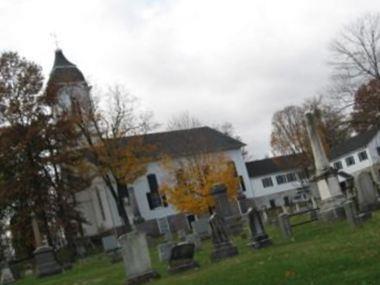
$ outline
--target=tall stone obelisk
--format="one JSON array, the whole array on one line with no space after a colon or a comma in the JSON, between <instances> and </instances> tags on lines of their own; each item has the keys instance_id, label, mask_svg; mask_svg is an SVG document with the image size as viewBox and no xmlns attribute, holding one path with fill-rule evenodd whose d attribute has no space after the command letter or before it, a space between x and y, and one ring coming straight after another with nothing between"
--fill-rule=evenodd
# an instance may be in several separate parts
<instances>
[{"instance_id":1,"label":"tall stone obelisk","mask_svg":"<svg viewBox=\"0 0 380 285\"><path fill-rule=\"evenodd\" d=\"M317 130L317 119L315 114L311 113L306 113L306 125L314 159L315 169L314 181L318 184L317 185L321 200L321 215L330 218L337 218L343 215L344 211L341 203L345 200L340 187L336 172L331 168L324 148L320 137Z\"/></svg>"}]
</instances>

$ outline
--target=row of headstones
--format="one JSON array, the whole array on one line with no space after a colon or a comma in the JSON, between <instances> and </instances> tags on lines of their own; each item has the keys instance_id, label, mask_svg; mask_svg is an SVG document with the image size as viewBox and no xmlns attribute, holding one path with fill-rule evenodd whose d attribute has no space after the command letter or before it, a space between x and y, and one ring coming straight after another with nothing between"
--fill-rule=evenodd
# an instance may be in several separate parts
<instances>
[{"instance_id":1,"label":"row of headstones","mask_svg":"<svg viewBox=\"0 0 380 285\"><path fill-rule=\"evenodd\" d=\"M146 239L145 234L135 231L122 236L119 239L122 250L124 265L128 280L127 284L136 284L159 276L156 271L152 269L151 264L148 246ZM200 266L194 259L195 251L201 247L201 237L197 232L181 237L183 240L177 243L169 241L159 245L159 249L160 261L168 261L168 271L173 273ZM219 261L226 258L238 255L237 247L232 243L227 225L223 217L215 213L208 220L208 228L207 232L211 234L213 249L211 256L211 261ZM266 233L261 218L260 214L257 210L250 208L247 213L250 228L252 237L251 246L256 249L268 246L273 243ZM204 223L201 227L204 234L206 228Z\"/></svg>"}]
</instances>

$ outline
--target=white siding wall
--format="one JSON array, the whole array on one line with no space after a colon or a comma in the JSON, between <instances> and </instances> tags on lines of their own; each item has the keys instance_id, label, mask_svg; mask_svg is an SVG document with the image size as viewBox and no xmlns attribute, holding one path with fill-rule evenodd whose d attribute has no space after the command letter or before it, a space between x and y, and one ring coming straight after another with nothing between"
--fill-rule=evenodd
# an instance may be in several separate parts
<instances>
[{"instance_id":1,"label":"white siding wall","mask_svg":"<svg viewBox=\"0 0 380 285\"><path fill-rule=\"evenodd\" d=\"M84 229L87 235L92 235L97 233L99 229L112 229L113 227L121 225L121 222L114 199L100 178L96 178L89 189L80 192L75 195L79 204L79 208L85 217L92 225L84 225ZM175 214L177 213L176 209L170 205L167 207L162 206L151 210L149 206L146 193L150 192L147 175L151 174L155 174L159 185L163 183L166 176L166 172L160 162L154 162L148 164L146 174L140 177L130 186L134 188L135 195L141 216L146 220L156 219ZM245 195L249 198L254 196L243 157L240 149L223 152L229 159L234 161L238 175L242 175L246 189ZM102 218L100 207L95 190L98 189L102 200L102 204L104 209L105 219Z\"/></svg>"}]
</instances>

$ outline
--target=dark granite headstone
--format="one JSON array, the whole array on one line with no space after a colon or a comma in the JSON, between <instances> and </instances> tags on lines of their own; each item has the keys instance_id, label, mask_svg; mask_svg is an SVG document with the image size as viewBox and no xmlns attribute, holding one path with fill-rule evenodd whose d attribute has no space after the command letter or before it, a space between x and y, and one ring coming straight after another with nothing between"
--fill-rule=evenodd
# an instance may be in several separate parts
<instances>
[{"instance_id":1,"label":"dark granite headstone","mask_svg":"<svg viewBox=\"0 0 380 285\"><path fill-rule=\"evenodd\" d=\"M49 246L42 246L37 248L34 252L36 269L36 275L39 277L43 277L57 274L62 273L63 269L59 263L57 262L53 248Z\"/></svg>"},{"instance_id":2,"label":"dark granite headstone","mask_svg":"<svg viewBox=\"0 0 380 285\"><path fill-rule=\"evenodd\" d=\"M251 245L253 248L257 249L265 247L272 245L272 241L266 233L263 224L260 214L257 210L253 208L249 208L247 213L248 215L249 221L249 225L251 232L252 236L252 240Z\"/></svg>"},{"instance_id":3,"label":"dark granite headstone","mask_svg":"<svg viewBox=\"0 0 380 285\"><path fill-rule=\"evenodd\" d=\"M198 263L194 260L195 245L193 243L183 242L178 244L172 248L170 257L169 262L169 272L174 273L193 268L198 267L199 267Z\"/></svg>"},{"instance_id":4,"label":"dark granite headstone","mask_svg":"<svg viewBox=\"0 0 380 285\"><path fill-rule=\"evenodd\" d=\"M214 248L211 257L211 261L218 261L233 256L238 255L237 247L232 244L229 238L226 228L224 219L215 213L211 216L210 221L210 225L212 232L212 240Z\"/></svg>"}]
</instances>

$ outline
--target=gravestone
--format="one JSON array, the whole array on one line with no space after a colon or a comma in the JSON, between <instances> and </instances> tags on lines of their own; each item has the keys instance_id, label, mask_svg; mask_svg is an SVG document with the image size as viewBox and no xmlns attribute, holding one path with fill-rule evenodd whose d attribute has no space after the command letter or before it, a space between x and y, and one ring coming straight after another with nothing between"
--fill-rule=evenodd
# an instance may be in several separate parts
<instances>
[{"instance_id":1,"label":"gravestone","mask_svg":"<svg viewBox=\"0 0 380 285\"><path fill-rule=\"evenodd\" d=\"M179 229L177 232L178 239L181 241L185 241L186 237L186 231L183 229Z\"/></svg>"},{"instance_id":2,"label":"gravestone","mask_svg":"<svg viewBox=\"0 0 380 285\"><path fill-rule=\"evenodd\" d=\"M208 218L200 218L197 220L192 222L192 226L194 233L196 233L201 239L205 239L210 237L211 235L211 227L210 229Z\"/></svg>"},{"instance_id":3,"label":"gravestone","mask_svg":"<svg viewBox=\"0 0 380 285\"><path fill-rule=\"evenodd\" d=\"M34 252L35 261L36 267L36 275L39 277L43 277L57 274L62 273L63 269L59 263L57 262L53 248L49 246L45 245L46 246L41 246L37 248Z\"/></svg>"},{"instance_id":4,"label":"gravestone","mask_svg":"<svg viewBox=\"0 0 380 285\"><path fill-rule=\"evenodd\" d=\"M170 273L174 273L194 268L199 267L198 263L194 260L195 245L193 243L183 242L182 242L173 247L171 253L169 263L169 271Z\"/></svg>"},{"instance_id":5,"label":"gravestone","mask_svg":"<svg viewBox=\"0 0 380 285\"><path fill-rule=\"evenodd\" d=\"M253 208L249 208L247 214L248 214L250 231L251 231L252 239L251 246L256 249L262 248L265 247L272 245L272 241L266 233L263 224L260 214L257 210Z\"/></svg>"},{"instance_id":6,"label":"gravestone","mask_svg":"<svg viewBox=\"0 0 380 285\"><path fill-rule=\"evenodd\" d=\"M284 237L284 238L288 239L292 237L292 230L290 222L289 216L287 213L283 213L278 216L278 218L279 226Z\"/></svg>"},{"instance_id":7,"label":"gravestone","mask_svg":"<svg viewBox=\"0 0 380 285\"><path fill-rule=\"evenodd\" d=\"M174 244L176 243L169 241L168 242L162 243L158 245L159 260L162 262L167 262L170 258L172 248L176 245Z\"/></svg>"},{"instance_id":8,"label":"gravestone","mask_svg":"<svg viewBox=\"0 0 380 285\"><path fill-rule=\"evenodd\" d=\"M157 219L157 222L160 233L164 235L166 241L171 241L172 239L172 233L170 227L170 225L168 221L167 217L163 217L165 218L161 218Z\"/></svg>"},{"instance_id":9,"label":"gravestone","mask_svg":"<svg viewBox=\"0 0 380 285\"><path fill-rule=\"evenodd\" d=\"M370 211L376 209L379 205L377 198L378 200L377 190L370 173L366 172L362 172L356 177L357 197L358 201L359 211L362 212Z\"/></svg>"},{"instance_id":10,"label":"gravestone","mask_svg":"<svg viewBox=\"0 0 380 285\"><path fill-rule=\"evenodd\" d=\"M122 250L122 255L124 263L124 267L127 277L127 285L140 284L151 280L160 276L152 269L148 246L145 234L141 232L133 231L119 237L119 242L121 246Z\"/></svg>"},{"instance_id":11,"label":"gravestone","mask_svg":"<svg viewBox=\"0 0 380 285\"><path fill-rule=\"evenodd\" d=\"M0 284L3 285L7 285L15 283L16 281L10 268L8 264L9 263L3 263L1 266L1 273Z\"/></svg>"},{"instance_id":12,"label":"gravestone","mask_svg":"<svg viewBox=\"0 0 380 285\"><path fill-rule=\"evenodd\" d=\"M212 231L212 235L213 249L211 256L211 260L214 262L233 256L238 255L238 251L236 246L234 246L230 240L226 227L225 220L216 213L214 213L210 218L210 226Z\"/></svg>"},{"instance_id":13,"label":"gravestone","mask_svg":"<svg viewBox=\"0 0 380 285\"><path fill-rule=\"evenodd\" d=\"M186 239L185 237L186 242L191 243L193 243L195 246L195 250L200 250L202 246L201 238L200 238L198 234L194 233L193 233L186 235Z\"/></svg>"},{"instance_id":14,"label":"gravestone","mask_svg":"<svg viewBox=\"0 0 380 285\"><path fill-rule=\"evenodd\" d=\"M214 197L215 203L215 207L214 211L221 217L222 217L227 225L227 231L234 235L240 234L243 230L243 221L240 214L234 214L232 207L232 205L229 200L227 191L227 187L223 184L216 184L211 190L210 194Z\"/></svg>"},{"instance_id":15,"label":"gravestone","mask_svg":"<svg viewBox=\"0 0 380 285\"><path fill-rule=\"evenodd\" d=\"M317 109L314 113L307 113L305 119L306 127L314 159L315 174L312 180L316 182L318 189L318 193L321 200L320 213L321 218L328 221L331 220L342 219L345 217L342 203L345 199L340 187L336 171L331 167L318 130L319 119L320 119Z\"/></svg>"},{"instance_id":16,"label":"gravestone","mask_svg":"<svg viewBox=\"0 0 380 285\"><path fill-rule=\"evenodd\" d=\"M345 212L346 218L351 227L355 228L356 227L359 225L359 220L356 213L353 201L352 200L348 200L343 203Z\"/></svg>"},{"instance_id":17,"label":"gravestone","mask_svg":"<svg viewBox=\"0 0 380 285\"><path fill-rule=\"evenodd\" d=\"M110 236L106 236L102 238L102 242L103 248L106 253L110 259L111 263L115 263L121 261L122 259L121 251L120 246L115 236L111 235Z\"/></svg>"}]
</instances>

